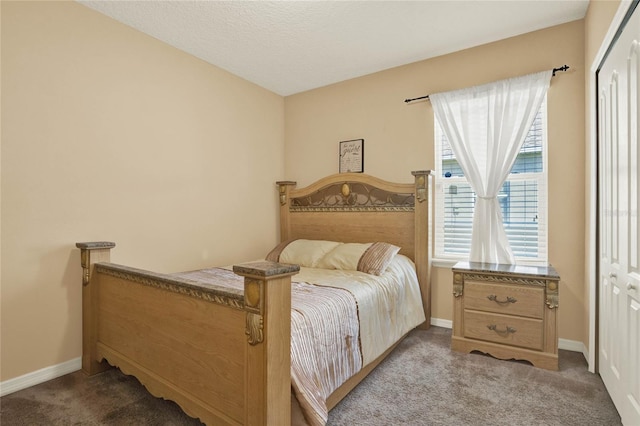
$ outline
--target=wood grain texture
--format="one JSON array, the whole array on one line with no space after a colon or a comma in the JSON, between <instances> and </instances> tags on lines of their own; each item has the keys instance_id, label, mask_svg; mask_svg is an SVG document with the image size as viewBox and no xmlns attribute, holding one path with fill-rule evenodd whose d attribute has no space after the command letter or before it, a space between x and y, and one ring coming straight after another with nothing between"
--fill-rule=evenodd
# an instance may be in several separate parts
<instances>
[{"instance_id":1,"label":"wood grain texture","mask_svg":"<svg viewBox=\"0 0 640 426\"><path fill-rule=\"evenodd\" d=\"M104 249L100 243L92 246L88 246L82 249L81 256L85 275L88 282L83 284L82 293L83 342L82 369L86 375L91 375L96 374L109 368L110 366L106 362L102 362L97 353L99 309L98 308L98 285L93 281L94 275L95 264L101 262L108 262L110 259L110 247Z\"/></svg>"},{"instance_id":2,"label":"wood grain texture","mask_svg":"<svg viewBox=\"0 0 640 426\"><path fill-rule=\"evenodd\" d=\"M420 171L418 172L413 172L415 179L414 186L414 190L416 194L416 202L414 214L414 261L416 266L416 270L421 290L421 294L426 320L419 328L426 329L430 328L431 310L431 287L432 239L433 183L433 175L431 171Z\"/></svg>"},{"instance_id":3,"label":"wood grain texture","mask_svg":"<svg viewBox=\"0 0 640 426\"><path fill-rule=\"evenodd\" d=\"M558 370L557 325L557 308L548 306L546 302L549 291L556 292L559 280L557 274L516 273L505 267L495 268L485 265L481 267L460 262L453 268L454 280L458 279L462 283L461 294L454 295L454 319L451 349L464 352L481 351L501 359L513 359L526 360L538 367L554 370Z\"/></svg>"},{"instance_id":4,"label":"wood grain texture","mask_svg":"<svg viewBox=\"0 0 640 426\"><path fill-rule=\"evenodd\" d=\"M543 368L549 370L558 370L558 355L556 354L531 350L524 348L510 347L490 342L469 340L453 336L451 346L452 350L463 352L470 352L477 351L489 354L496 358L506 360L525 360L531 363L534 367Z\"/></svg>"},{"instance_id":5,"label":"wood grain texture","mask_svg":"<svg viewBox=\"0 0 640 426\"><path fill-rule=\"evenodd\" d=\"M291 333L291 276L278 277L267 282L265 278L262 279L264 303L263 317L264 331L264 344L249 345L245 377L246 388L244 420L246 424L257 425L269 425L274 424L288 425L291 421L291 402L290 398L291 380L291 364L290 355ZM245 280L250 279L255 281L255 277L245 276Z\"/></svg>"},{"instance_id":6,"label":"wood grain texture","mask_svg":"<svg viewBox=\"0 0 640 426\"><path fill-rule=\"evenodd\" d=\"M92 270L83 301L84 329L88 337L83 344L83 360L88 363L87 374L93 374L112 365L119 367L124 373L134 375L153 395L175 401L188 414L208 424L223 425L290 424L290 346L291 276L299 269L286 265L260 263L257 276L248 278L252 283L259 280L264 290L258 293L262 299L258 304L264 339L258 345L247 342L246 315L256 315L254 306L249 313L240 304L216 297L209 288L198 292L197 283L173 278L169 276L107 263L101 263ZM108 251L94 259L108 260ZM85 261L89 258L83 253L81 257ZM244 264L242 270L250 270Z\"/></svg>"},{"instance_id":7,"label":"wood grain texture","mask_svg":"<svg viewBox=\"0 0 640 426\"><path fill-rule=\"evenodd\" d=\"M472 281L467 280L464 285L465 308L512 315L542 319L544 312L544 289L539 287L513 286ZM495 296L495 301L489 299L489 296Z\"/></svg>"},{"instance_id":8,"label":"wood grain texture","mask_svg":"<svg viewBox=\"0 0 640 426\"><path fill-rule=\"evenodd\" d=\"M558 341L557 308L552 309L548 307L545 307L544 312L544 346L543 350L545 353L558 354Z\"/></svg>"},{"instance_id":9,"label":"wood grain texture","mask_svg":"<svg viewBox=\"0 0 640 426\"><path fill-rule=\"evenodd\" d=\"M99 314L98 335L101 344L117 352L125 359L132 360L147 371L163 378L177 387L184 390L195 399L206 401L210 405L238 423L242 422L244 411L244 361L246 357L245 317L242 311L182 295L108 276L101 276L99 283ZM175 400L174 394L166 394L165 398Z\"/></svg>"},{"instance_id":10,"label":"wood grain texture","mask_svg":"<svg viewBox=\"0 0 640 426\"><path fill-rule=\"evenodd\" d=\"M464 337L473 339L477 339L512 346L516 346L539 350L543 350L543 333L542 320L515 316L475 311L465 309L464 314Z\"/></svg>"}]
</instances>

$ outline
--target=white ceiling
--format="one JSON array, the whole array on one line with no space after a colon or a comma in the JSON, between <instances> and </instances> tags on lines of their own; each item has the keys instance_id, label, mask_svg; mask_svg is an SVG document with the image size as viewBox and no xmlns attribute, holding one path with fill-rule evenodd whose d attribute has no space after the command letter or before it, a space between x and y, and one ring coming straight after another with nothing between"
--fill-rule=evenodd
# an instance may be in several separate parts
<instances>
[{"instance_id":1,"label":"white ceiling","mask_svg":"<svg viewBox=\"0 0 640 426\"><path fill-rule=\"evenodd\" d=\"M417 61L583 18L588 6L588 0L523 0L371 1L159 1L77 0L81 3L110 17L278 94L285 96Z\"/></svg>"}]
</instances>

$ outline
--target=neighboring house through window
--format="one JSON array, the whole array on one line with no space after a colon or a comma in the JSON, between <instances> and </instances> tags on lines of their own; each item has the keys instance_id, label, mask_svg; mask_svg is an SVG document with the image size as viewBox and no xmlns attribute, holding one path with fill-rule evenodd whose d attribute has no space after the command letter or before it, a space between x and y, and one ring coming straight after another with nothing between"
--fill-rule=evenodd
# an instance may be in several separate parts
<instances>
[{"instance_id":1,"label":"neighboring house through window","mask_svg":"<svg viewBox=\"0 0 640 426\"><path fill-rule=\"evenodd\" d=\"M547 146L546 103L545 99L520 150L514 165L498 196L506 233L517 263L547 263ZM467 259L470 251L474 207L476 196L465 178L445 135L436 120L435 126L436 170L436 211L435 256L437 260L458 260Z\"/></svg>"}]
</instances>

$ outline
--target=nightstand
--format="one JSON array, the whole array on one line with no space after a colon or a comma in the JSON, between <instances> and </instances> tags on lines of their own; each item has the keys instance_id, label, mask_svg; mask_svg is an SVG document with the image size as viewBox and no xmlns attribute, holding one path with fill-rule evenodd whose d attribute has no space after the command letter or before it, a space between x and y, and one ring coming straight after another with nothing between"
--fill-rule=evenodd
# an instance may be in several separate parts
<instances>
[{"instance_id":1,"label":"nightstand","mask_svg":"<svg viewBox=\"0 0 640 426\"><path fill-rule=\"evenodd\" d=\"M552 370L558 370L558 354L557 319L559 275L551 266L545 267L491 264L470 262L459 262L452 269L453 275L454 314L452 340L451 346L452 350L463 352L479 351L501 359L513 359L530 361L534 366Z\"/></svg>"}]
</instances>

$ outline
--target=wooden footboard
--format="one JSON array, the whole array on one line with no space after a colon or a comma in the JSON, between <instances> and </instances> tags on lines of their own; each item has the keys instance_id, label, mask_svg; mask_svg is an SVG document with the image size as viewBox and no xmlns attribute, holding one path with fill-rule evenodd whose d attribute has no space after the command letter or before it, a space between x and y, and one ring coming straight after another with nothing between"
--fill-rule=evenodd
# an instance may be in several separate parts
<instances>
[{"instance_id":1,"label":"wooden footboard","mask_svg":"<svg viewBox=\"0 0 640 426\"><path fill-rule=\"evenodd\" d=\"M245 277L244 292L234 292L228 289L200 285L196 282L109 263L113 242L77 243L80 249L83 269L83 348L82 369L89 375L102 371L110 365L119 367L124 373L134 375L153 395L175 401L188 414L208 424L290 425L290 348L291 277L299 270L299 266L265 262L234 266L234 272Z\"/></svg>"}]
</instances>

